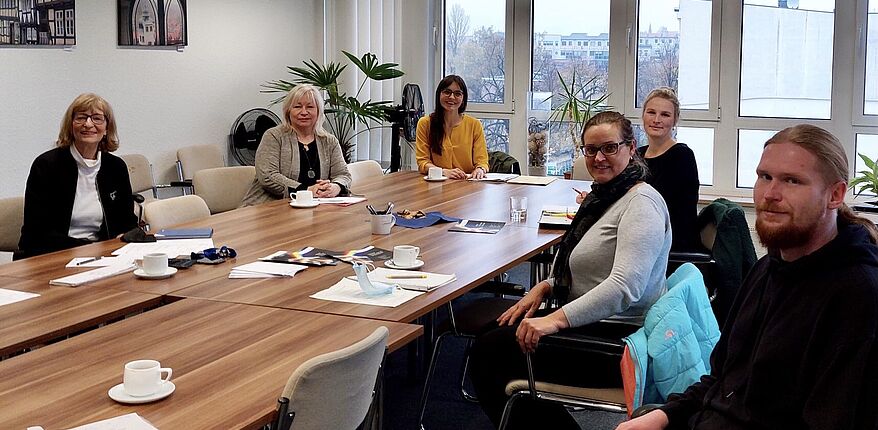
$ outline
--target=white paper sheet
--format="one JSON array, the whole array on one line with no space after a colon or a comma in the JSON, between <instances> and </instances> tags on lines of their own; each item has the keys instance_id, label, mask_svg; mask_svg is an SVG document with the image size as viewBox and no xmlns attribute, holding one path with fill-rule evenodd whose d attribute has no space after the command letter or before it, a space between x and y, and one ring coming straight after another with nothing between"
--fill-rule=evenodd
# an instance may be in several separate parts
<instances>
[{"instance_id":1,"label":"white paper sheet","mask_svg":"<svg viewBox=\"0 0 878 430\"><path fill-rule=\"evenodd\" d=\"M180 255L188 256L192 252L200 252L206 249L215 247L212 239L176 239L172 240L163 240L155 242L143 243L129 243L111 253L117 256L127 256L133 259L142 259L144 254L153 253L166 253L171 259Z\"/></svg>"},{"instance_id":2,"label":"white paper sheet","mask_svg":"<svg viewBox=\"0 0 878 430\"><path fill-rule=\"evenodd\" d=\"M307 266L293 264L261 261L258 261L234 267L230 273L229 278L235 279L242 278L288 277L291 277L300 271L305 269Z\"/></svg>"},{"instance_id":3,"label":"white paper sheet","mask_svg":"<svg viewBox=\"0 0 878 430\"><path fill-rule=\"evenodd\" d=\"M320 198L316 199L319 203L324 204L336 204L345 206L355 204L366 200L366 197L335 197L331 198Z\"/></svg>"},{"instance_id":4,"label":"white paper sheet","mask_svg":"<svg viewBox=\"0 0 878 430\"><path fill-rule=\"evenodd\" d=\"M51 285L76 287L91 282L133 271L137 267L132 263L123 264L104 267L52 280L48 283Z\"/></svg>"},{"instance_id":5,"label":"white paper sheet","mask_svg":"<svg viewBox=\"0 0 878 430\"><path fill-rule=\"evenodd\" d=\"M310 296L312 298L323 300L388 307L396 307L424 293L422 292L400 289L396 289L390 294L375 296L368 296L362 290L357 282L343 277L343 279L327 289L318 292Z\"/></svg>"},{"instance_id":6,"label":"white paper sheet","mask_svg":"<svg viewBox=\"0 0 878 430\"><path fill-rule=\"evenodd\" d=\"M24 292L0 288L0 306L6 305L18 302L37 297L39 297L39 294Z\"/></svg>"},{"instance_id":7,"label":"white paper sheet","mask_svg":"<svg viewBox=\"0 0 878 430\"><path fill-rule=\"evenodd\" d=\"M145 419L136 413L131 413L129 414L120 416L70 429L71 430L158 430Z\"/></svg>"},{"instance_id":8,"label":"white paper sheet","mask_svg":"<svg viewBox=\"0 0 878 430\"><path fill-rule=\"evenodd\" d=\"M468 181L477 181L500 182L505 182L509 180L513 179L519 176L518 174L502 173L488 173L481 179L475 179L468 175Z\"/></svg>"}]
</instances>

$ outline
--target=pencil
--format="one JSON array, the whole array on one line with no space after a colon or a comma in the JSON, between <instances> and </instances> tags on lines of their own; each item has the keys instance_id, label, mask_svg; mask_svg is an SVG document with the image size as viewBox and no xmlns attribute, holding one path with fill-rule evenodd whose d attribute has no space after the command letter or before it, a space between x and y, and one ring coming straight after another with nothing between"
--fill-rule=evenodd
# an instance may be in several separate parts
<instances>
[{"instance_id":1,"label":"pencil","mask_svg":"<svg viewBox=\"0 0 878 430\"><path fill-rule=\"evenodd\" d=\"M578 194L582 194L582 191L579 190L574 187L572 187L573 191L574 191Z\"/></svg>"},{"instance_id":2,"label":"pencil","mask_svg":"<svg viewBox=\"0 0 878 430\"><path fill-rule=\"evenodd\" d=\"M387 275L386 278L389 279L426 279L428 275Z\"/></svg>"}]
</instances>

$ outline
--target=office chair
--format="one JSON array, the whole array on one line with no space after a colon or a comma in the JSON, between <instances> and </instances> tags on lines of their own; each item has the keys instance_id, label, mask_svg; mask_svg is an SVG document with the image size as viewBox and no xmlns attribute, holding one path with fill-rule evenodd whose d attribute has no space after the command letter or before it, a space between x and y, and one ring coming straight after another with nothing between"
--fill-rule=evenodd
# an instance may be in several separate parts
<instances>
[{"instance_id":1,"label":"office chair","mask_svg":"<svg viewBox=\"0 0 878 430\"><path fill-rule=\"evenodd\" d=\"M240 206L243 198L255 180L255 166L233 166L204 169L195 172L192 182L195 195L202 197L212 214L233 210Z\"/></svg>"},{"instance_id":2,"label":"office chair","mask_svg":"<svg viewBox=\"0 0 878 430\"><path fill-rule=\"evenodd\" d=\"M365 338L348 347L312 358L295 369L289 379L278 402L277 418L272 430L289 430L354 429L364 421L374 400L386 351L389 330L382 326Z\"/></svg>"},{"instance_id":3,"label":"office chair","mask_svg":"<svg viewBox=\"0 0 878 430\"><path fill-rule=\"evenodd\" d=\"M13 197L0 199L0 217L3 221L0 225L0 251L7 252L15 254L18 250L18 245L20 238L24 215L24 197Z\"/></svg>"},{"instance_id":4,"label":"office chair","mask_svg":"<svg viewBox=\"0 0 878 430\"><path fill-rule=\"evenodd\" d=\"M151 165L145 156L141 154L126 154L120 156L126 164L133 193L142 195L147 202L158 198L157 193L157 187L155 183Z\"/></svg>"},{"instance_id":5,"label":"office chair","mask_svg":"<svg viewBox=\"0 0 878 430\"><path fill-rule=\"evenodd\" d=\"M202 198L196 195L187 195L167 199L157 200L149 203L144 206L144 221L148 226L150 232L156 232L160 230L174 225L209 217L210 215L210 210Z\"/></svg>"},{"instance_id":6,"label":"office chair","mask_svg":"<svg viewBox=\"0 0 878 430\"><path fill-rule=\"evenodd\" d=\"M195 145L178 149L176 167L179 180L171 183L170 186L181 187L184 194L193 192L192 182L195 172L201 170L210 168L225 167L225 162L224 157L219 147L215 145Z\"/></svg>"},{"instance_id":7,"label":"office chair","mask_svg":"<svg viewBox=\"0 0 878 430\"><path fill-rule=\"evenodd\" d=\"M363 160L346 165L352 179L351 186L356 186L358 182L366 178L382 176L384 173L379 163L373 160Z\"/></svg>"}]
</instances>

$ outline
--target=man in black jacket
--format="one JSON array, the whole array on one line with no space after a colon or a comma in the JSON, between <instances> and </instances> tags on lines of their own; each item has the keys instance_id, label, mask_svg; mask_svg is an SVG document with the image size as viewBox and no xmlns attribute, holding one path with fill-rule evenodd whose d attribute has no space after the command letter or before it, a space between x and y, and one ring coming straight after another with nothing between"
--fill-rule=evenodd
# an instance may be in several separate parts
<instances>
[{"instance_id":1,"label":"man in black jacket","mask_svg":"<svg viewBox=\"0 0 878 430\"><path fill-rule=\"evenodd\" d=\"M873 223L857 216L844 204L848 175L847 158L838 140L825 130L809 125L800 125L783 130L767 141L757 170L758 178L754 189L757 217L756 227L761 241L770 253L759 260L741 287L720 340L711 357L711 372L682 393L672 395L665 406L619 426L619 430L678 428L687 429L876 429L878 418L878 344L875 339L878 327L878 231Z\"/></svg>"}]
</instances>

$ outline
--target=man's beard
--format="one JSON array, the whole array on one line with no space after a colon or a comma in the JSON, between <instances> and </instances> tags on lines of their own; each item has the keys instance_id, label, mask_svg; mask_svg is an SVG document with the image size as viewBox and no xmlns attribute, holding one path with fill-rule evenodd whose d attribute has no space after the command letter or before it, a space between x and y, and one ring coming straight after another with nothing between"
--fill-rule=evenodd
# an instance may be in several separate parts
<instances>
[{"instance_id":1,"label":"man's beard","mask_svg":"<svg viewBox=\"0 0 878 430\"><path fill-rule=\"evenodd\" d=\"M813 222L800 224L796 223L796 219L791 215L788 223L775 227L766 225L759 217L759 211L769 209L768 207L762 206L757 208L756 230L760 241L766 248L773 249L788 249L803 246L809 242L814 233L814 229L817 225L820 217L815 217Z\"/></svg>"}]
</instances>

